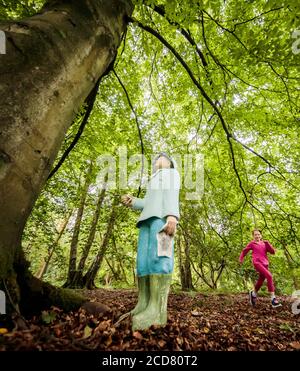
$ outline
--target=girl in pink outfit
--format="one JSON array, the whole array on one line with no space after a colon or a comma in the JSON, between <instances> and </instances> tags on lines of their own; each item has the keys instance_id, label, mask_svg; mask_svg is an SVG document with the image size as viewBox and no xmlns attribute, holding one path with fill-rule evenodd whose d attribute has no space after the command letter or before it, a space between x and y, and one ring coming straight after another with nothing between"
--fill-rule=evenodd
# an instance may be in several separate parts
<instances>
[{"instance_id":1,"label":"girl in pink outfit","mask_svg":"<svg viewBox=\"0 0 300 371\"><path fill-rule=\"evenodd\" d=\"M259 274L259 278L255 285L254 290L251 290L249 294L250 300L251 305L254 306L256 304L257 294L263 283L266 278L267 284L268 290L271 295L271 302L273 307L277 307L281 306L276 297L275 296L275 289L272 275L268 268L269 263L267 255L268 251L271 254L275 254L275 250L272 246L268 240L262 240L262 235L260 230L255 229L252 233L253 239L242 251L239 258L240 263L242 263L245 257L250 250L252 250L252 262L254 267Z\"/></svg>"}]
</instances>

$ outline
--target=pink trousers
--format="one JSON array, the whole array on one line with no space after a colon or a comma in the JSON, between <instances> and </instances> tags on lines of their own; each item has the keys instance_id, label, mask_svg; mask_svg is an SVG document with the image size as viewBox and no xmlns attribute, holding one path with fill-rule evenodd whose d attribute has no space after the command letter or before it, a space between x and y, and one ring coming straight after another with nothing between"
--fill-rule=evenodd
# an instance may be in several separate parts
<instances>
[{"instance_id":1,"label":"pink trousers","mask_svg":"<svg viewBox=\"0 0 300 371\"><path fill-rule=\"evenodd\" d=\"M259 274L259 277L255 285L255 291L257 292L261 287L265 279L267 280L267 284L268 290L269 292L273 292L275 291L275 287L273 282L273 278L271 273L268 269L268 265L264 265L260 263L254 263L254 266L256 270Z\"/></svg>"}]
</instances>

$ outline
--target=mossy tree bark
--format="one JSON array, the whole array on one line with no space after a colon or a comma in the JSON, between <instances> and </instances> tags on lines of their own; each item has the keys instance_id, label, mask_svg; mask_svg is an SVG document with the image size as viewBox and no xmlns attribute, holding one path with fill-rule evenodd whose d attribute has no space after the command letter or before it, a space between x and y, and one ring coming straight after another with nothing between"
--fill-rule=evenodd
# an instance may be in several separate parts
<instances>
[{"instance_id":1,"label":"mossy tree bark","mask_svg":"<svg viewBox=\"0 0 300 371\"><path fill-rule=\"evenodd\" d=\"M42 11L30 18L20 21L0 22L0 28L5 32L7 44L6 55L0 55L0 202L0 286L7 286L16 304L25 302L21 296L35 294L35 305L49 294L46 289L48 286L32 277L23 258L21 243L24 226L38 196L48 176L68 128L80 107L101 76L105 75L111 67L119 47L122 35L126 28L126 20L134 8L129 0L52 0L47 2ZM57 301L53 295L53 304Z\"/></svg>"}]
</instances>

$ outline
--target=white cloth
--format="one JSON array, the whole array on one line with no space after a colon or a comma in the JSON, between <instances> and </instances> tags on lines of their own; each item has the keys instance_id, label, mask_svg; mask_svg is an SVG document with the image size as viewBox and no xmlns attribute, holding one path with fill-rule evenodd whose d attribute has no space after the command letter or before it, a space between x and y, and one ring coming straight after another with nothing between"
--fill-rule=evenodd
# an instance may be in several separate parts
<instances>
[{"instance_id":1,"label":"white cloth","mask_svg":"<svg viewBox=\"0 0 300 371\"><path fill-rule=\"evenodd\" d=\"M157 240L158 256L165 256L171 258L172 256L172 245L174 237L167 234L164 230L164 229L167 225L167 223L166 223L157 234Z\"/></svg>"}]
</instances>

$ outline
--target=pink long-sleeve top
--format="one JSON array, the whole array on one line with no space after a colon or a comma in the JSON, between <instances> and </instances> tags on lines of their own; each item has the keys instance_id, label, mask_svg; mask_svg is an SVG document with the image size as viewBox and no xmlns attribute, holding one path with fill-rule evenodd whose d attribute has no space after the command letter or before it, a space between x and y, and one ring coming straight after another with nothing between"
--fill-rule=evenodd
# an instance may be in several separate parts
<instances>
[{"instance_id":1,"label":"pink long-sleeve top","mask_svg":"<svg viewBox=\"0 0 300 371\"><path fill-rule=\"evenodd\" d=\"M267 255L268 252L272 254L275 254L275 250L268 240L262 240L258 242L257 242L253 240L243 249L240 255L239 260L242 264L244 258L251 249L252 251L252 260L253 264L259 263L264 265L268 265L269 263Z\"/></svg>"}]
</instances>

